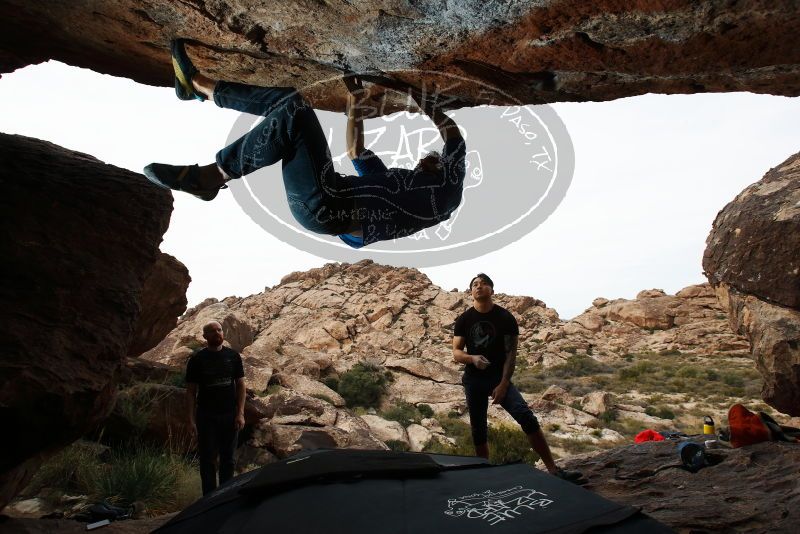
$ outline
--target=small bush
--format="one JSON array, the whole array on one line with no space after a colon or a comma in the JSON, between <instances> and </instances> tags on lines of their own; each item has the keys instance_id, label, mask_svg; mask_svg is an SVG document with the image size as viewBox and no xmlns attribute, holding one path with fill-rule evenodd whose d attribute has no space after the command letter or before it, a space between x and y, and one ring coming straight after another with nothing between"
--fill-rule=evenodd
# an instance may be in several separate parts
<instances>
[{"instance_id":1,"label":"small bush","mask_svg":"<svg viewBox=\"0 0 800 534\"><path fill-rule=\"evenodd\" d=\"M192 478L196 469L177 456L150 447L134 446L115 451L112 455L111 464L98 476L96 493L99 498L109 499L124 506L128 506L137 501L144 503L151 514L165 513L174 510L183 503L178 502L178 497L186 491L181 485ZM197 486L195 494L200 492Z\"/></svg>"},{"instance_id":2,"label":"small bush","mask_svg":"<svg viewBox=\"0 0 800 534\"><path fill-rule=\"evenodd\" d=\"M662 406L657 407L649 406L645 408L645 414L663 419L674 419L676 416L674 412L670 409L666 407Z\"/></svg>"},{"instance_id":3,"label":"small bush","mask_svg":"<svg viewBox=\"0 0 800 534\"><path fill-rule=\"evenodd\" d=\"M332 390L338 393L339 383L339 378L332 376L323 379L323 384Z\"/></svg>"},{"instance_id":4,"label":"small bush","mask_svg":"<svg viewBox=\"0 0 800 534\"><path fill-rule=\"evenodd\" d=\"M377 407L388 386L391 375L387 372L382 371L374 365L359 362L348 371L342 374L339 383L339 393L345 400L348 407L360 406L367 407Z\"/></svg>"},{"instance_id":5,"label":"small bush","mask_svg":"<svg viewBox=\"0 0 800 534\"><path fill-rule=\"evenodd\" d=\"M417 404L417 409L423 418L430 418L434 416L434 412L432 408L427 404Z\"/></svg>"},{"instance_id":6,"label":"small bush","mask_svg":"<svg viewBox=\"0 0 800 534\"><path fill-rule=\"evenodd\" d=\"M488 437L490 453L490 462L497 464L502 464L511 462L522 461L532 465L540 458L532 449L524 433L517 426L497 425L489 427Z\"/></svg>"},{"instance_id":7,"label":"small bush","mask_svg":"<svg viewBox=\"0 0 800 534\"><path fill-rule=\"evenodd\" d=\"M458 419L460 416L459 412L454 410L452 410L447 414L447 418L452 419Z\"/></svg>"},{"instance_id":8,"label":"small bush","mask_svg":"<svg viewBox=\"0 0 800 534\"><path fill-rule=\"evenodd\" d=\"M399 440L390 440L385 443L392 451L399 452L406 452L410 450L409 446L406 442Z\"/></svg>"},{"instance_id":9,"label":"small bush","mask_svg":"<svg viewBox=\"0 0 800 534\"><path fill-rule=\"evenodd\" d=\"M412 404L404 401L400 401L396 405L381 413L380 415L385 419L399 422L404 427L419 421L421 418L420 414L417 408Z\"/></svg>"},{"instance_id":10,"label":"small bush","mask_svg":"<svg viewBox=\"0 0 800 534\"><path fill-rule=\"evenodd\" d=\"M65 493L88 495L93 494L101 468L101 463L92 447L80 442L76 442L56 454L44 462L35 474L23 493L24 496L33 496L39 493L43 488L50 488Z\"/></svg>"},{"instance_id":11,"label":"small bush","mask_svg":"<svg viewBox=\"0 0 800 534\"><path fill-rule=\"evenodd\" d=\"M553 423L548 426L548 430L551 432L555 432L559 431L561 427L559 424Z\"/></svg>"},{"instance_id":12,"label":"small bush","mask_svg":"<svg viewBox=\"0 0 800 534\"><path fill-rule=\"evenodd\" d=\"M611 408L604 411L597 416L599 420L606 425L609 425L617 419L617 410Z\"/></svg>"}]
</instances>

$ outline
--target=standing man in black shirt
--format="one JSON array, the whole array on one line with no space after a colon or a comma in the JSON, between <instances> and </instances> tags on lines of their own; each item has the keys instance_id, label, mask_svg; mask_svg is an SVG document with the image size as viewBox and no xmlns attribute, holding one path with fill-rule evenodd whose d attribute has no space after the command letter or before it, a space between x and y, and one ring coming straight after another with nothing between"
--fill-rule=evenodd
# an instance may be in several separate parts
<instances>
[{"instance_id":1,"label":"standing man in black shirt","mask_svg":"<svg viewBox=\"0 0 800 534\"><path fill-rule=\"evenodd\" d=\"M584 484L581 473L566 471L556 465L537 419L511 381L515 368L519 330L517 322L512 313L492 302L493 282L486 274L480 273L471 280L470 289L474 302L473 306L456 319L454 328L453 355L456 362L466 364L462 379L470 418L473 441L477 455L489 459L487 423L488 399L492 398L492 404L500 404L520 425L533 449L537 452L550 473L563 479Z\"/></svg>"},{"instance_id":2,"label":"standing man in black shirt","mask_svg":"<svg viewBox=\"0 0 800 534\"><path fill-rule=\"evenodd\" d=\"M219 485L232 478L234 469L234 452L237 444L238 432L244 425L245 382L241 357L237 352L223 345L224 333L219 322L213 321L203 326L203 336L207 342L207 347L196 352L188 361L186 372L189 426L197 434L202 490L204 495L217 488L217 455L219 455Z\"/></svg>"}]
</instances>

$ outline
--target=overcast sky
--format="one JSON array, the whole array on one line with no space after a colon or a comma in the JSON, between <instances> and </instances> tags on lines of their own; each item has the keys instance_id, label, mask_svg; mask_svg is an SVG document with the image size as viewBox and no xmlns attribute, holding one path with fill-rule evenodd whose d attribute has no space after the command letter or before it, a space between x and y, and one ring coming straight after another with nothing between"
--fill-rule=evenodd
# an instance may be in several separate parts
<instances>
[{"instance_id":1,"label":"overcast sky","mask_svg":"<svg viewBox=\"0 0 800 534\"><path fill-rule=\"evenodd\" d=\"M661 288L671 294L688 285L703 282L701 262L705 241L716 213L740 191L800 149L800 99L737 93L682 96L648 95L605 103L561 104L552 106L567 125L574 145L577 164L571 186L562 204L544 223L522 239L498 251L467 261L423 270L433 282L446 289L465 288L475 272L484 271L493 277L497 291L535 296L556 309L563 318L573 317L589 306L594 297L631 298L642 289ZM180 102L170 88L156 88L51 62L4 75L0 80L0 131L39 138L92 155L105 162L139 172L149 162L210 164L239 114L208 103ZM248 218L225 190L210 204L177 192L172 221L161 248L186 263L193 280L187 294L191 306L207 297L246 296L276 284L289 272L321 266L328 261L299 250L272 237ZM318 111L323 125L344 125L343 115ZM473 110L460 110L462 118Z\"/></svg>"}]
</instances>

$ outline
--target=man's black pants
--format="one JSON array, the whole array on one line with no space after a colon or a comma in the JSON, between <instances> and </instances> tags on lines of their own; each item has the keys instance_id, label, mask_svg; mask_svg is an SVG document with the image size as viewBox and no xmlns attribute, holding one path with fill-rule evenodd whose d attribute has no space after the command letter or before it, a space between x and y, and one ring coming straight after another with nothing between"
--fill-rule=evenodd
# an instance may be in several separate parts
<instances>
[{"instance_id":1,"label":"man's black pants","mask_svg":"<svg viewBox=\"0 0 800 534\"><path fill-rule=\"evenodd\" d=\"M216 460L219 455L219 481L220 485L232 478L234 471L234 452L237 444L238 432L235 426L235 412L212 413L206 413L198 410L196 418L198 437L198 446L202 491L204 496L217 488L217 475Z\"/></svg>"}]
</instances>

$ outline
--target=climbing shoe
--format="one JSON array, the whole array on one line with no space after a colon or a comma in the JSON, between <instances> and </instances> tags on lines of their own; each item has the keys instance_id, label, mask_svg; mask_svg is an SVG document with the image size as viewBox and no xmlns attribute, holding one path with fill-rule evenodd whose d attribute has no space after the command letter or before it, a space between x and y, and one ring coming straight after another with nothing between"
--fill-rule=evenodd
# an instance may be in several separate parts
<instances>
[{"instance_id":1,"label":"climbing shoe","mask_svg":"<svg viewBox=\"0 0 800 534\"><path fill-rule=\"evenodd\" d=\"M194 66L188 56L185 49L185 43L183 39L176 39L171 42L171 54L175 77L174 81L176 93L179 99L184 100L189 100L196 99L202 101L206 100L205 96L197 92L191 83L192 77L199 72Z\"/></svg>"},{"instance_id":2,"label":"climbing shoe","mask_svg":"<svg viewBox=\"0 0 800 534\"><path fill-rule=\"evenodd\" d=\"M161 187L188 193L200 199L207 201L213 200L217 195L220 189L227 188L227 185L222 185L220 188L211 190L202 189L199 182L200 171L198 165L179 166L155 163L147 165L144 169L144 173L148 180Z\"/></svg>"}]
</instances>

